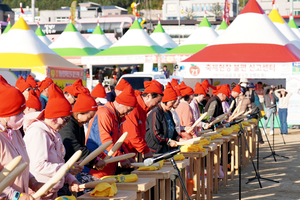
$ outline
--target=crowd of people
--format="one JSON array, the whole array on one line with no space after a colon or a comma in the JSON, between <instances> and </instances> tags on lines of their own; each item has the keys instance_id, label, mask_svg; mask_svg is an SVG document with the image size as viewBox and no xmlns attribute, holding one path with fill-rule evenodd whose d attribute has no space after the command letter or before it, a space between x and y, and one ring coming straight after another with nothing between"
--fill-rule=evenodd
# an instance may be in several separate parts
<instances>
[{"instance_id":1,"label":"crowd of people","mask_svg":"<svg viewBox=\"0 0 300 200\"><path fill-rule=\"evenodd\" d=\"M105 176L123 173L130 173L133 169L130 164L135 162L134 158L122 160L118 163L106 164L103 160L107 154L123 133L128 132L128 135L121 147L112 156L116 156L127 153L139 153L145 158L150 158L156 153L164 153L178 147L176 141L184 141L198 136L199 131L211 128L209 122L218 116L227 112L232 102L234 102L234 109L240 104L238 112L245 112L251 109L263 109L259 96L255 91L255 86L246 79L241 80L231 91L230 85L220 85L216 87L210 84L208 80L196 84L194 89L188 86L182 81L180 84L174 79L165 86L154 80L144 82L145 90L142 92L133 90L130 84L123 79L113 89L103 86L100 82L91 92L84 87L80 79L62 90L48 77L37 83L30 74L25 80L22 76L17 81L15 87L8 84L4 77L0 76L0 149L0 171L16 156L22 155L22 163L26 162L30 165L1 193L0 197L15 200L34 199L31 195L35 192L54 175L63 164L78 150L83 151L79 161L74 164L66 175L49 191L43 195L40 199L53 199L61 195L67 195L71 192L83 192L79 184L97 180ZM286 121L288 100L291 94L283 89L274 91L274 86L264 88L264 103L266 107L266 123L273 115L276 104L275 98L279 97L279 106L280 122ZM79 163L97 148L108 141L112 141L111 145L99 155L83 167ZM207 117L192 130L192 125L206 111ZM283 123L281 129L283 134L287 134L287 125ZM263 143L260 133L258 142ZM212 97L208 94L211 87ZM109 97L113 93L113 98Z\"/></svg>"}]
</instances>

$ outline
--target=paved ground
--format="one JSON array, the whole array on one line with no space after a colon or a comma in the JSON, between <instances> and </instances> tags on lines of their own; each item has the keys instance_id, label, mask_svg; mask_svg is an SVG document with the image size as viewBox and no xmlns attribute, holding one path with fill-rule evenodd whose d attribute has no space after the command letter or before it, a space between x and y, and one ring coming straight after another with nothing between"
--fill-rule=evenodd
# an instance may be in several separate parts
<instances>
[{"instance_id":1,"label":"paved ground","mask_svg":"<svg viewBox=\"0 0 300 200\"><path fill-rule=\"evenodd\" d=\"M262 158L271 154L270 148L266 141L266 137L264 135L265 144L260 149L260 160L259 158L260 173L262 177L279 181L279 183L275 183L262 180L262 188L259 187L258 181L247 184L248 178L254 177L254 170L251 161L242 172L242 200L261 200L259 199L267 200L293 200L300 199L300 194L299 190L300 186L300 161L299 157L300 153L300 130L289 130L290 134L284 137L286 145L283 144L283 140L279 130L275 130L275 151L277 154L290 157L287 159L280 157L276 157L277 161L276 163L273 157L265 159ZM232 200L239 199L239 186L238 175L236 175L234 180L227 183L229 183L227 187L220 187L218 194L214 194L214 199L225 200ZM273 137L269 136L270 143ZM255 159L255 166L256 164L256 157Z\"/></svg>"}]
</instances>

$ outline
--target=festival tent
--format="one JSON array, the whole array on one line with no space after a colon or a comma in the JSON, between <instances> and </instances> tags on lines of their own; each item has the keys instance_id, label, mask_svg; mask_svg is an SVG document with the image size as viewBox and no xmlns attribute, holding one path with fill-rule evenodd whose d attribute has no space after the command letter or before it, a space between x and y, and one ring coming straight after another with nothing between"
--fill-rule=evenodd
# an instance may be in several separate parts
<instances>
[{"instance_id":1,"label":"festival tent","mask_svg":"<svg viewBox=\"0 0 300 200\"><path fill-rule=\"evenodd\" d=\"M137 20L135 20L128 31L124 34L125 35L121 38L109 48L93 56L86 57L82 57L82 64L85 65L89 64L94 65L105 65L126 64L135 64L148 63L152 64L158 62L158 54L167 52L167 50L159 45L151 39L149 35L142 28Z\"/></svg>"},{"instance_id":2,"label":"festival tent","mask_svg":"<svg viewBox=\"0 0 300 200\"><path fill-rule=\"evenodd\" d=\"M7 34L5 40L1 40L0 45L0 68L5 69L31 69L31 71L35 76L36 79L41 80L45 78L46 76L50 78L61 87L65 87L65 85L73 82L80 78L82 79L85 77L83 76L84 72L83 69L74 65L58 55L40 40L34 32L26 23L22 17L17 21Z\"/></svg>"},{"instance_id":3,"label":"festival tent","mask_svg":"<svg viewBox=\"0 0 300 200\"><path fill-rule=\"evenodd\" d=\"M97 25L91 36L88 38L88 42L101 51L106 49L110 47L112 44L112 42L106 37L101 28L98 23Z\"/></svg>"},{"instance_id":4,"label":"festival tent","mask_svg":"<svg viewBox=\"0 0 300 200\"><path fill-rule=\"evenodd\" d=\"M269 17L277 28L279 29L286 38L298 48L300 49L300 39L291 29L285 21L280 15L277 10L278 9L274 9L270 12Z\"/></svg>"},{"instance_id":5,"label":"festival tent","mask_svg":"<svg viewBox=\"0 0 300 200\"><path fill-rule=\"evenodd\" d=\"M155 29L151 35L150 37L158 44L164 48L167 48L165 49L170 50L178 46L168 34L166 33L161 24L160 21L159 21Z\"/></svg>"},{"instance_id":6,"label":"festival tent","mask_svg":"<svg viewBox=\"0 0 300 200\"><path fill-rule=\"evenodd\" d=\"M216 32L219 34L217 35L221 35L228 27L228 26L224 19L223 20L218 29Z\"/></svg>"},{"instance_id":7,"label":"festival tent","mask_svg":"<svg viewBox=\"0 0 300 200\"><path fill-rule=\"evenodd\" d=\"M7 33L11 28L12 27L10 22L8 22L8 23L2 34L0 36L0 41L5 38L5 37Z\"/></svg>"},{"instance_id":8,"label":"festival tent","mask_svg":"<svg viewBox=\"0 0 300 200\"><path fill-rule=\"evenodd\" d=\"M230 81L229 85L238 83L241 77L252 79L258 79L256 81L267 79L272 81L275 86L279 80L283 80L285 84L294 77L300 77L300 73L293 72L300 64L300 50L281 33L255 0L250 0L242 11L231 24L226 31L204 49L178 64L181 69L180 74L186 79L198 81L202 78L213 79L212 81L216 81L219 79L222 84L226 81ZM300 102L290 106L294 107L287 110L294 110L300 106ZM292 98L300 99L300 94L293 94ZM297 109L297 118L299 118L300 109ZM294 89L286 87L288 91ZM291 120L290 113L288 120ZM300 85L300 81L297 83Z\"/></svg>"},{"instance_id":9,"label":"festival tent","mask_svg":"<svg viewBox=\"0 0 300 200\"><path fill-rule=\"evenodd\" d=\"M99 52L100 51L96 48L85 39L75 27L72 23L69 23L65 29L62 33L49 47L59 55L64 57L77 56L84 56L93 55Z\"/></svg>"},{"instance_id":10,"label":"festival tent","mask_svg":"<svg viewBox=\"0 0 300 200\"><path fill-rule=\"evenodd\" d=\"M193 54L203 49L210 43L215 40L218 36L218 35L212 27L206 17L204 17L204 18L201 22L198 27L186 40L186 41L177 47L160 56L161 62L162 63L174 63L179 62L187 58Z\"/></svg>"},{"instance_id":11,"label":"festival tent","mask_svg":"<svg viewBox=\"0 0 300 200\"><path fill-rule=\"evenodd\" d=\"M300 30L299 30L297 25L294 20L293 17L290 17L290 19L288 23L289 26L296 35L300 38Z\"/></svg>"},{"instance_id":12,"label":"festival tent","mask_svg":"<svg viewBox=\"0 0 300 200\"><path fill-rule=\"evenodd\" d=\"M35 33L42 42L48 46L52 43L51 42L45 35L41 29L39 25L38 27L35 32Z\"/></svg>"}]
</instances>

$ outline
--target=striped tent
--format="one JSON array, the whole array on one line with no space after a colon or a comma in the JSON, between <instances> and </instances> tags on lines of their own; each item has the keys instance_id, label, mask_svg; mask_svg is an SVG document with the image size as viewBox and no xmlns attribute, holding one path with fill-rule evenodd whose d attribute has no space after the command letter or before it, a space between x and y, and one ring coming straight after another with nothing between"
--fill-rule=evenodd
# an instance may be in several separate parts
<instances>
[{"instance_id":1,"label":"striped tent","mask_svg":"<svg viewBox=\"0 0 300 200\"><path fill-rule=\"evenodd\" d=\"M150 37L140 25L138 21L136 20L135 20L130 28L121 39L120 39L110 47L107 49L95 55L103 56L102 55L108 56L106 55L125 55L154 54L163 53L167 51L166 49L160 46L154 41L150 38Z\"/></svg>"},{"instance_id":2,"label":"striped tent","mask_svg":"<svg viewBox=\"0 0 300 200\"><path fill-rule=\"evenodd\" d=\"M65 57L66 56L84 56L93 55L99 52L100 51L96 48L85 39L75 27L72 23L69 23L63 32L49 47L50 48L54 51L61 56Z\"/></svg>"},{"instance_id":3,"label":"striped tent","mask_svg":"<svg viewBox=\"0 0 300 200\"><path fill-rule=\"evenodd\" d=\"M35 33L42 42L48 46L51 44L51 41L46 37L44 33L41 29L39 25L38 27L35 32Z\"/></svg>"},{"instance_id":4,"label":"striped tent","mask_svg":"<svg viewBox=\"0 0 300 200\"><path fill-rule=\"evenodd\" d=\"M3 32L0 36L0 41L5 38L5 37L7 33L11 28L12 27L10 21L9 21L6 27Z\"/></svg>"},{"instance_id":5,"label":"striped tent","mask_svg":"<svg viewBox=\"0 0 300 200\"><path fill-rule=\"evenodd\" d=\"M167 48L165 49L170 50L177 47L178 46L168 34L166 33L161 24L160 21L159 21L154 31L153 32L150 37L158 44L164 48Z\"/></svg>"},{"instance_id":6,"label":"striped tent","mask_svg":"<svg viewBox=\"0 0 300 200\"><path fill-rule=\"evenodd\" d=\"M290 19L288 23L289 26L296 35L300 38L300 31L296 23L295 22L293 17L290 17Z\"/></svg>"},{"instance_id":7,"label":"striped tent","mask_svg":"<svg viewBox=\"0 0 300 200\"><path fill-rule=\"evenodd\" d=\"M55 83L63 83L60 81L64 78L60 75L73 75L68 77L70 81L75 74L74 81L79 78L83 78L83 69L74 65L67 61L63 58L58 55L40 40L34 32L27 24L21 16L18 21L14 25L7 34L5 40L1 40L0 45L0 68L27 69L31 69L31 72L35 74L37 79L42 80L46 76L58 81ZM65 73L57 73L61 70Z\"/></svg>"},{"instance_id":8,"label":"striped tent","mask_svg":"<svg viewBox=\"0 0 300 200\"><path fill-rule=\"evenodd\" d=\"M223 18L222 24L221 22L220 26L216 32L219 34L217 35L221 35L224 31L225 33L225 31L228 27L228 26L224 19Z\"/></svg>"},{"instance_id":9,"label":"striped tent","mask_svg":"<svg viewBox=\"0 0 300 200\"><path fill-rule=\"evenodd\" d=\"M241 63L250 62L264 63L269 62L273 63L276 62L294 62L300 60L300 50L284 36L265 13L256 1L257 0L249 0L246 6L224 33L217 38L214 42L209 45L204 49L185 60L183 62L234 62L234 63L241 62Z\"/></svg>"},{"instance_id":10,"label":"striped tent","mask_svg":"<svg viewBox=\"0 0 300 200\"><path fill-rule=\"evenodd\" d=\"M300 39L292 30L285 21L280 15L277 10L278 9L274 9L270 12L269 17L277 28L278 28L285 37L298 48L300 49Z\"/></svg>"},{"instance_id":11,"label":"striped tent","mask_svg":"<svg viewBox=\"0 0 300 200\"><path fill-rule=\"evenodd\" d=\"M91 36L88 38L88 42L101 51L106 49L110 47L112 44L112 42L106 37L101 28L98 23L97 25Z\"/></svg>"},{"instance_id":12,"label":"striped tent","mask_svg":"<svg viewBox=\"0 0 300 200\"><path fill-rule=\"evenodd\" d=\"M212 27L206 17L201 21L196 31L189 36L184 43L166 53L169 54L193 54L203 49L210 43L215 40L218 36L218 35Z\"/></svg>"}]
</instances>

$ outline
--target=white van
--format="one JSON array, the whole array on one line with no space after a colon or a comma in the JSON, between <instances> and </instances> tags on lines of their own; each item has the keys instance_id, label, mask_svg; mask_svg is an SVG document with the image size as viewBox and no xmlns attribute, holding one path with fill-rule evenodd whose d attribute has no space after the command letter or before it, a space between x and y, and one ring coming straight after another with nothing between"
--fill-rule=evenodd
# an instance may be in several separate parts
<instances>
[{"instance_id":1,"label":"white van","mask_svg":"<svg viewBox=\"0 0 300 200\"><path fill-rule=\"evenodd\" d=\"M163 85L165 86L169 81L170 83L170 79L166 79L165 75L161 72L134 72L136 73L122 75L118 82L122 79L126 80L132 87L134 90L138 90L142 92L144 91L144 81L148 81L155 80L159 82Z\"/></svg>"}]
</instances>

